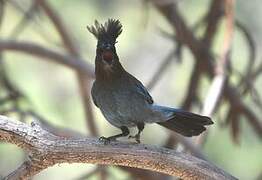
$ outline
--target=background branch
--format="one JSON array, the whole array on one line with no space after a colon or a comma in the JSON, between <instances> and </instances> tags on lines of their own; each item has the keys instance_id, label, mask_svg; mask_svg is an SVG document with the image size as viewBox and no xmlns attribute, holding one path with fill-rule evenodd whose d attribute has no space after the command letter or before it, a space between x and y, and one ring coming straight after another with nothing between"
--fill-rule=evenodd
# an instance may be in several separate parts
<instances>
[{"instance_id":1,"label":"background branch","mask_svg":"<svg viewBox=\"0 0 262 180\"><path fill-rule=\"evenodd\" d=\"M81 57L81 56L67 29L62 20L56 11L49 4L47 0L38 0L39 5L50 19L53 23L61 38L65 47L70 54L75 57ZM91 86L90 84L91 82L89 78L86 78L84 74L80 72L76 72L77 74L77 78L81 95L84 107L83 108L85 113L86 125L88 130L90 131L91 135L95 136L98 135L97 129L96 125L94 121L94 117L91 103L90 92Z\"/></svg>"},{"instance_id":2,"label":"background branch","mask_svg":"<svg viewBox=\"0 0 262 180\"><path fill-rule=\"evenodd\" d=\"M216 67L217 67L214 63L214 56L210 49L211 48L206 48L205 42L196 38L196 37L190 29L185 23L185 21L182 17L179 11L178 11L176 2L172 1L167 1L151 0L156 7L166 18L173 28L179 38L176 39L182 44L188 47L192 53L196 62L201 62L202 68L207 75L209 79L213 80L216 75ZM238 91L238 87L235 87L233 84L227 83L224 87L223 97L229 102L230 106L235 107L241 106L240 110L248 109L245 104ZM249 109L248 112L252 112L252 116L245 116L250 123L250 124L261 138L261 133L262 129L261 128L261 122L258 121L259 118ZM246 115L245 111L242 111L238 114ZM216 31L212 30L213 34ZM253 117L252 120L249 118ZM258 125L259 126L255 126L255 124ZM244 109L243 107L242 105L244 105Z\"/></svg>"},{"instance_id":3,"label":"background branch","mask_svg":"<svg viewBox=\"0 0 262 180\"><path fill-rule=\"evenodd\" d=\"M41 57L56 63L64 65L74 70L76 70L92 78L94 78L94 67L80 58L67 55L65 55L56 51L46 48L31 42L27 42L23 41L24 42L18 42L10 40L11 41L0 40L0 51L8 51L6 50L12 51L16 51ZM74 59L78 59L79 60L74 60Z\"/></svg>"}]
</instances>

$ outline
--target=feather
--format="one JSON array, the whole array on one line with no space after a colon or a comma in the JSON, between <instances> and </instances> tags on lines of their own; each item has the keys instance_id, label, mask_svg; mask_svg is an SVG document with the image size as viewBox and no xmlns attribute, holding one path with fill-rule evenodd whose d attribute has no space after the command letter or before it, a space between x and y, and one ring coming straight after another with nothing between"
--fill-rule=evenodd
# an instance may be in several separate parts
<instances>
[{"instance_id":1,"label":"feather","mask_svg":"<svg viewBox=\"0 0 262 180\"><path fill-rule=\"evenodd\" d=\"M99 23L96 19L95 22L94 26L87 26L88 31L94 35L98 40L98 41L103 42L108 42L108 41L113 44L115 44L118 37L122 32L122 26L119 20L112 19L108 19L108 21L104 23L104 25Z\"/></svg>"},{"instance_id":2,"label":"feather","mask_svg":"<svg viewBox=\"0 0 262 180\"><path fill-rule=\"evenodd\" d=\"M154 105L155 110L156 109L163 114L164 117L166 117L166 120L161 122L157 122L158 124L183 135L189 137L198 135L204 131L206 130L206 126L213 124L211 118L193 113L185 111L178 109L161 106Z\"/></svg>"}]
</instances>

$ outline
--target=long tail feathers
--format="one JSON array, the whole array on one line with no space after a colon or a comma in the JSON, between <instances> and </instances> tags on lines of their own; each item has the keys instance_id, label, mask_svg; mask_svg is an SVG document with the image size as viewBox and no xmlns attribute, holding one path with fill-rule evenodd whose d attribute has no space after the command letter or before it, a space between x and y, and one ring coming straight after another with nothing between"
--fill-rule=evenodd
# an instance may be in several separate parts
<instances>
[{"instance_id":1,"label":"long tail feathers","mask_svg":"<svg viewBox=\"0 0 262 180\"><path fill-rule=\"evenodd\" d=\"M200 134L207 129L204 126L213 124L212 120L209 117L196 114L189 112L177 110L177 111L174 112L174 116L170 119L164 122L158 122L158 124L167 128L178 133L188 137L195 136L199 135Z\"/></svg>"}]
</instances>

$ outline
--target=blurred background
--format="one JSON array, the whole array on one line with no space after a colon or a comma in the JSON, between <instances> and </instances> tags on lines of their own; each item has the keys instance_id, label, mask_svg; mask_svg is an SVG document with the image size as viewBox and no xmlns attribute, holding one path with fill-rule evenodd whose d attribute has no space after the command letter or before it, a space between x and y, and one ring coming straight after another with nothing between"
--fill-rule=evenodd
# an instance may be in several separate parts
<instances>
[{"instance_id":1,"label":"blurred background","mask_svg":"<svg viewBox=\"0 0 262 180\"><path fill-rule=\"evenodd\" d=\"M89 96L93 78L88 76L77 73L79 66L71 68L64 64L55 62L51 56L35 52L36 47L48 50L76 61L80 60L89 66L94 67L96 40L86 29L86 25L93 25L95 19L103 23L109 18L115 18L120 20L123 26L123 31L116 44L117 52L124 67L146 85L155 101L160 104L175 107L180 107L195 112L211 116L215 124L209 128L207 133L198 138L186 139L156 125L148 125L143 132L142 143L172 148L204 158L240 179L262 179L262 122L261 118L262 106L261 100L262 82L261 76L262 68L262 24L260 18L262 14L262 1L258 0L249 1L237 0L233 6L233 13L225 8L227 0L180 0L176 1L136 0L76 0L72 1L62 0L0 0L0 113L28 123L36 119L47 129L55 134L63 136L102 136L109 136L120 131L108 123L90 100ZM153 174L148 171L142 171L137 172L127 168L111 167L98 167L87 164L62 164L44 170L33 178L37 180L50 179L157 179L172 178L166 176ZM22 150L13 145L0 142L0 176L4 177L21 164L26 157ZM215 80L220 76L218 69L222 67L223 77L222 85ZM170 9L176 12L171 18L168 12ZM234 21L234 27L229 27L230 19ZM227 41L230 45L227 49ZM194 147L188 146L187 142Z\"/></svg>"}]
</instances>

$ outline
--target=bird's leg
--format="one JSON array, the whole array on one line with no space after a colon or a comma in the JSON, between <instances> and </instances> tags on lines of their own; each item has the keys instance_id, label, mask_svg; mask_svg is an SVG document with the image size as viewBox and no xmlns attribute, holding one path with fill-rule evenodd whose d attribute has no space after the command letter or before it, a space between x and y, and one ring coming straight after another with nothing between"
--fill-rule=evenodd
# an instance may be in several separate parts
<instances>
[{"instance_id":1,"label":"bird's leg","mask_svg":"<svg viewBox=\"0 0 262 180\"><path fill-rule=\"evenodd\" d=\"M122 132L122 133L112 136L108 137L103 137L105 136L100 137L99 140L104 142L104 144L107 144L111 142L109 141L115 141L117 138L126 136L130 133L128 128L125 126L124 126L120 127L120 128Z\"/></svg>"},{"instance_id":2,"label":"bird's leg","mask_svg":"<svg viewBox=\"0 0 262 180\"><path fill-rule=\"evenodd\" d=\"M136 138L134 139L138 142L136 143L140 143L140 135L144 128L145 124L143 123L139 123L137 124L138 132L136 135L132 136L130 134L129 138Z\"/></svg>"}]
</instances>

